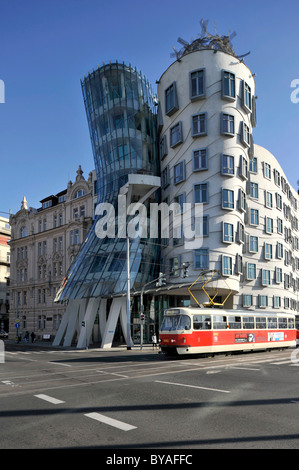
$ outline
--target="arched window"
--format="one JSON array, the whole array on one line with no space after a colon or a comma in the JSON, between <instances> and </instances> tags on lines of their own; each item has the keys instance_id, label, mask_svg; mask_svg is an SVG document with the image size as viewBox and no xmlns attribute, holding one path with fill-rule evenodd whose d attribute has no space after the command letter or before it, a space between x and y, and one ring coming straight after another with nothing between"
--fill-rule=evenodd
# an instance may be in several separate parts
<instances>
[{"instance_id":1,"label":"arched window","mask_svg":"<svg viewBox=\"0 0 299 470\"><path fill-rule=\"evenodd\" d=\"M22 226L20 230L20 237L22 238L27 236L27 228L24 226Z\"/></svg>"},{"instance_id":2,"label":"arched window","mask_svg":"<svg viewBox=\"0 0 299 470\"><path fill-rule=\"evenodd\" d=\"M85 191L82 189L78 190L75 194L74 199L79 198L85 195Z\"/></svg>"}]
</instances>

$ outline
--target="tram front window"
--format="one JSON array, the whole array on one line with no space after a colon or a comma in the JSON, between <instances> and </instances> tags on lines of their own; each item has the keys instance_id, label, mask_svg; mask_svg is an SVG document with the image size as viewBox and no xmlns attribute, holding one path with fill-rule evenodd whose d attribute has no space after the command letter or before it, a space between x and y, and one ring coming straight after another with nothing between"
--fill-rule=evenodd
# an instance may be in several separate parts
<instances>
[{"instance_id":1,"label":"tram front window","mask_svg":"<svg viewBox=\"0 0 299 470\"><path fill-rule=\"evenodd\" d=\"M191 320L189 316L185 315L172 316L168 316L166 315L163 320L161 326L161 331L182 330L189 330L191 327Z\"/></svg>"}]
</instances>

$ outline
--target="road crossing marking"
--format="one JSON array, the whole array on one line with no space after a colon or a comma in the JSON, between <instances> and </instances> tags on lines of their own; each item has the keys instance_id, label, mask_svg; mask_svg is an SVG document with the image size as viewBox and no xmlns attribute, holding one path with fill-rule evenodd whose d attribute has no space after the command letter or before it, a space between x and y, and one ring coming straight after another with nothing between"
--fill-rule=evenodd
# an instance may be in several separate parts
<instances>
[{"instance_id":1,"label":"road crossing marking","mask_svg":"<svg viewBox=\"0 0 299 470\"><path fill-rule=\"evenodd\" d=\"M137 429L137 427L108 417L96 412L92 412L84 415L88 417L103 423L115 427L124 431L129 431L135 429Z\"/></svg>"},{"instance_id":2,"label":"road crossing marking","mask_svg":"<svg viewBox=\"0 0 299 470\"><path fill-rule=\"evenodd\" d=\"M36 397L49 402L53 404L58 404L65 403L64 401L51 397L47 395L41 394L37 394L39 395L33 395Z\"/></svg>"},{"instance_id":3,"label":"road crossing marking","mask_svg":"<svg viewBox=\"0 0 299 470\"><path fill-rule=\"evenodd\" d=\"M159 381L155 381L156 383L160 383L164 384L181 386L186 387L200 389L211 391L219 392L224 393L231 393L230 391L217 389L204 387L191 385L187 384L175 383L171 382Z\"/></svg>"}]
</instances>

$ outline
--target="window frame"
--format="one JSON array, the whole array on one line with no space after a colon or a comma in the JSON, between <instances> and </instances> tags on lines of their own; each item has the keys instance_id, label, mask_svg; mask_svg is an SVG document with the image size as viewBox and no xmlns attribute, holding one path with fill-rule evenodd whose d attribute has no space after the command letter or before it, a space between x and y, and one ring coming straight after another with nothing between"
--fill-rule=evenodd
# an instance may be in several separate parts
<instances>
[{"instance_id":1,"label":"window frame","mask_svg":"<svg viewBox=\"0 0 299 470\"><path fill-rule=\"evenodd\" d=\"M204 99L206 96L206 72L205 68L200 68L202 69L197 69L190 72L189 75L189 85L190 99L191 101L195 101L200 99ZM201 92L199 83L200 81L200 77L198 76L194 78L191 76L197 74L202 73L202 92ZM194 95L193 92L193 79L195 82L196 93Z\"/></svg>"},{"instance_id":2,"label":"window frame","mask_svg":"<svg viewBox=\"0 0 299 470\"><path fill-rule=\"evenodd\" d=\"M191 136L194 137L206 136L207 134L207 112L202 112L204 113L198 113L191 115ZM203 117L203 121L204 125L203 124L204 129L202 130L201 131L202 120L201 122L201 117ZM196 126L195 127L194 118L199 118L197 122ZM197 125L197 130L196 132L195 128Z\"/></svg>"},{"instance_id":3,"label":"window frame","mask_svg":"<svg viewBox=\"0 0 299 470\"><path fill-rule=\"evenodd\" d=\"M165 113L168 117L169 116L173 115L179 108L178 102L177 91L176 82L174 81L166 88L164 93L165 103ZM170 103L168 97L169 96L171 91L173 94L173 99L170 98Z\"/></svg>"}]
</instances>

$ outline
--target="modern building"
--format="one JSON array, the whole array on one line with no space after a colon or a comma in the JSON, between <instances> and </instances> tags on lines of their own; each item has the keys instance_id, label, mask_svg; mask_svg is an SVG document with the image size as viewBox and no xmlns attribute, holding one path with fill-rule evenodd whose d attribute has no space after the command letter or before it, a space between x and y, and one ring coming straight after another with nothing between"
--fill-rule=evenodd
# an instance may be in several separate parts
<instances>
[{"instance_id":1,"label":"modern building","mask_svg":"<svg viewBox=\"0 0 299 470\"><path fill-rule=\"evenodd\" d=\"M157 141L156 108L156 99L146 78L136 69L123 63L114 62L102 66L88 75L82 82L82 89L89 127L98 184L98 205L94 223L76 260L69 271L63 284L56 297L57 303L68 299L68 306L61 325L54 342L55 345L70 345L74 335L79 335L78 348L90 343L91 331L97 317L99 321L102 347L110 347L116 336L124 338L129 348L132 343L131 335L134 322L134 314L139 317L137 298L130 298L130 293L140 291L144 284L154 279L157 274L159 255L159 246L156 241L148 238L127 238L127 215L130 211L131 204L135 202L147 204L152 200L157 200L157 190L160 186ZM108 234L102 237L98 229L105 211L100 204L110 204L111 213L108 214L107 226ZM124 198L119 199L120 193Z\"/></svg>"},{"instance_id":2,"label":"modern building","mask_svg":"<svg viewBox=\"0 0 299 470\"><path fill-rule=\"evenodd\" d=\"M10 273L10 252L9 241L11 237L11 231L9 223L9 219L4 217L0 217L0 334L4 332L8 333L9 321L8 311L9 309L9 297L8 280Z\"/></svg>"},{"instance_id":3,"label":"modern building","mask_svg":"<svg viewBox=\"0 0 299 470\"><path fill-rule=\"evenodd\" d=\"M128 345L143 312L142 295L148 294L145 310L147 332L157 327L165 307L193 305L264 311L298 311L299 273L298 194L289 184L281 166L272 154L253 142L253 130L256 124L255 76L244 63L244 56L237 56L230 43L230 37L209 34L202 21L203 33L190 44L181 40L183 48L175 54L175 59L158 81L158 100L152 92L147 81L136 69L116 62L104 65L91 73L81 81L95 163L98 186L96 218L87 238L56 296L56 302L68 301L68 306L54 343L68 345L77 334L79 348L89 344L94 322L98 319L102 347L110 347L116 336L123 335ZM161 215L161 240L148 237L126 238L128 218L123 218L119 202L120 195L126 195L125 209L133 202L145 203L159 202ZM154 281L160 271L166 276L166 285L156 288ZM100 209L104 203L112 204L112 211ZM107 229L104 237L99 236L99 227ZM158 106L157 123L155 110Z\"/></svg>"},{"instance_id":4,"label":"modern building","mask_svg":"<svg viewBox=\"0 0 299 470\"><path fill-rule=\"evenodd\" d=\"M38 339L54 339L65 311L65 305L54 303L56 292L69 267L75 259L83 242L88 234L93 218L93 199L94 183L91 174L86 181L79 165L75 181L69 181L67 188L57 194L49 196L41 200L41 207L37 209L29 207L25 197L22 202L21 209L14 215L10 217L11 234L10 249L11 255L10 300L9 318L10 322L9 337L14 338L17 334L22 336L33 331ZM18 329L15 328L16 323L20 325Z\"/></svg>"},{"instance_id":5,"label":"modern building","mask_svg":"<svg viewBox=\"0 0 299 470\"><path fill-rule=\"evenodd\" d=\"M187 44L178 55L177 59L163 74L158 83L159 109L159 140L161 163L162 201L177 204L180 219L176 226L170 228L170 237L162 251L161 271L165 272L172 284L177 284L178 289L165 290L164 305L175 306L187 304L216 305L231 309L246 309L298 311L299 274L298 215L298 194L289 184L281 166L272 154L265 149L253 143L252 133L256 123L255 86L254 76L244 62L218 36L208 41L195 40L191 45ZM190 212L190 225L195 235L191 242L181 228L184 214L188 209L188 203L193 207L198 204L197 214ZM188 284L182 286L182 267L188 265ZM187 287L194 283L191 296ZM203 290L201 286L210 279Z\"/></svg>"}]
</instances>

